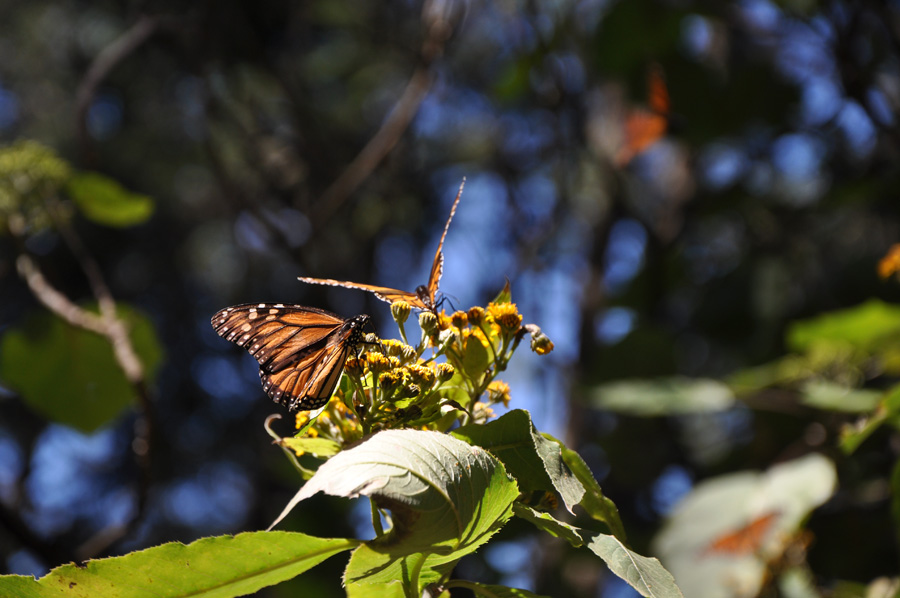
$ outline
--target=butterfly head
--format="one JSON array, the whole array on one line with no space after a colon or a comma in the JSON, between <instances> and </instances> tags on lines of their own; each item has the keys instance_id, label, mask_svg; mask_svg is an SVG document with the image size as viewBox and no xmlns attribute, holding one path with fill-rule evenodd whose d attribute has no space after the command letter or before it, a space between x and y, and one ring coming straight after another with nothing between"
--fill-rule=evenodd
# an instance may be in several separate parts
<instances>
[{"instance_id":1,"label":"butterfly head","mask_svg":"<svg viewBox=\"0 0 900 598\"><path fill-rule=\"evenodd\" d=\"M347 329L349 330L348 343L352 345L357 345L362 343L364 339L363 329L370 323L370 315L362 314L349 319L346 324Z\"/></svg>"}]
</instances>

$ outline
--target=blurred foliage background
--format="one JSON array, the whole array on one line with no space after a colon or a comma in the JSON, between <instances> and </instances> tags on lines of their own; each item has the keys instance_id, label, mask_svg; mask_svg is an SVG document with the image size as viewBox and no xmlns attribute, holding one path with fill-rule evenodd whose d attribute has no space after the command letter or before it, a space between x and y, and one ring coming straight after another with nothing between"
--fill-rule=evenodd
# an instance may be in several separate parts
<instances>
[{"instance_id":1,"label":"blurred foliage background","mask_svg":"<svg viewBox=\"0 0 900 598\"><path fill-rule=\"evenodd\" d=\"M850 455L838 450L840 430L859 415L803 402L784 373L760 383L760 367L806 347L785 340L793 322L876 299L900 300L898 282L878 278L877 262L900 237L900 122L900 6L896 2L627 0L335 2L0 1L0 143L37 140L77 174L59 175L61 229L36 222L0 241L0 571L38 574L69 560L120 553L169 541L266 527L299 483L262 428L264 416L278 409L262 394L254 361L214 334L208 318L227 304L263 301L319 306L347 316L369 312L385 337L396 337L387 306L363 292L303 285L296 276L330 277L411 289L424 282L449 208L464 175L467 187L445 245L443 291L457 308L486 303L509 278L519 311L553 338L557 350L546 360L521 352L508 374L514 406L530 409L537 426L580 451L620 510L634 548L645 555L670 510L696 483L727 472L761 468L817 450L836 462L839 491L809 519L808 568L823 593L899 572L890 480L900 441L892 427L879 428ZM465 576L561 596L630 596L630 590L596 563L511 524L497 543L461 564ZM77 352L42 343L65 335L26 283L29 263L74 304L98 300L70 237L78 239L133 328L146 380L129 385L110 358L85 339ZM735 381L741 371L744 393L712 408L632 409L627 401L659 390L629 388L624 404L609 402L612 381L678 376ZM287 528L324 536L364 534L369 511L318 496L288 520ZM888 388L890 367L872 374L870 354L830 354L803 371L851 387ZM336 559L297 580L267 591L266 595L340 595L341 560ZM96 378L117 407L100 419L57 411L84 391L84 372L106 359ZM109 197L121 210L85 209L78 197ZM653 73L661 73L669 101L660 103ZM42 402L22 400L30 379Z\"/></svg>"}]
</instances>

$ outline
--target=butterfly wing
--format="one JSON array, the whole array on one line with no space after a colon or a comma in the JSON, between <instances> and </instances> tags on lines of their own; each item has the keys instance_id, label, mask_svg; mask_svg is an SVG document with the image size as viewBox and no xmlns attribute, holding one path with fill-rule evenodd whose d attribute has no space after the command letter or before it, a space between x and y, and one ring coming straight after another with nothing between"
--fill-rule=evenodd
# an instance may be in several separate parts
<instances>
[{"instance_id":1,"label":"butterfly wing","mask_svg":"<svg viewBox=\"0 0 900 598\"><path fill-rule=\"evenodd\" d=\"M617 157L617 163L621 166L625 166L632 159L662 138L668 130L670 105L669 94L661 68L655 64L648 74L648 80L647 84L648 96L647 104L650 110L640 108L630 111L625 121L624 128L624 144Z\"/></svg>"},{"instance_id":2,"label":"butterfly wing","mask_svg":"<svg viewBox=\"0 0 900 598\"><path fill-rule=\"evenodd\" d=\"M463 178L441 236L434 258L428 282L425 288L425 292L427 299L422 297L421 287L417 289L419 296L423 303L427 303L427 308L433 311L436 301L436 296L438 291L440 280L442 276L444 259L442 251L443 245L451 223L459 204L466 180Z\"/></svg>"},{"instance_id":3,"label":"butterfly wing","mask_svg":"<svg viewBox=\"0 0 900 598\"><path fill-rule=\"evenodd\" d=\"M335 286L368 291L373 293L381 300L391 303L401 300L405 301L414 307L421 309L427 308L415 293L400 290L381 286L330 279L321 279L305 277L298 277L298 280L312 284Z\"/></svg>"},{"instance_id":4,"label":"butterfly wing","mask_svg":"<svg viewBox=\"0 0 900 598\"><path fill-rule=\"evenodd\" d=\"M368 316L360 316L347 320L324 310L294 305L274 304L244 304L223 309L213 316L212 325L219 335L245 348L258 361L264 390L275 401L287 405L290 410L316 408L327 402L340 376L347 353L362 340L362 327L368 320Z\"/></svg>"}]
</instances>

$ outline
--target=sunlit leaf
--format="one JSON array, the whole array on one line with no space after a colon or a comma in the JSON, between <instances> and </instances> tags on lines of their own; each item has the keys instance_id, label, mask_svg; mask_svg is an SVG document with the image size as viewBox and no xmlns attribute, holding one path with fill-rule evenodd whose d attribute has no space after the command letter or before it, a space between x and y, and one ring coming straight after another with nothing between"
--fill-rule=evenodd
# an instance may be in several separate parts
<instances>
[{"instance_id":1,"label":"sunlit leaf","mask_svg":"<svg viewBox=\"0 0 900 598\"><path fill-rule=\"evenodd\" d=\"M618 539L613 536L602 534L595 534L587 539L586 547L603 559L612 572L624 580L639 592L642 596L656 598L683 598L683 595L672 576L656 558L645 557L630 550Z\"/></svg>"},{"instance_id":2,"label":"sunlit leaf","mask_svg":"<svg viewBox=\"0 0 900 598\"><path fill-rule=\"evenodd\" d=\"M25 402L48 419L71 426L84 432L91 432L108 422L135 399L135 391L116 362L110 342L101 336L72 326L50 313L40 312L29 317L23 324L7 330L0 341L0 379L19 393ZM130 337L144 368L148 380L152 380L162 357L162 351L152 324L144 315L119 303L119 314L128 325Z\"/></svg>"},{"instance_id":3,"label":"sunlit leaf","mask_svg":"<svg viewBox=\"0 0 900 598\"><path fill-rule=\"evenodd\" d=\"M848 309L831 312L814 318L793 323L787 333L787 343L791 350L799 352L808 351L816 345L823 343L843 343L856 348L868 351L874 349L877 344L888 338L895 338L900 331L900 306L888 304L876 299L872 299L862 304Z\"/></svg>"},{"instance_id":4,"label":"sunlit leaf","mask_svg":"<svg viewBox=\"0 0 900 598\"><path fill-rule=\"evenodd\" d=\"M593 406L602 409L643 416L657 416L725 410L733 405L735 399L733 393L726 384L710 379L693 379L677 377L663 379L618 381L595 387L591 392L590 401Z\"/></svg>"},{"instance_id":5,"label":"sunlit leaf","mask_svg":"<svg viewBox=\"0 0 900 598\"><path fill-rule=\"evenodd\" d=\"M69 564L58 567L38 580L28 576L0 576L0 595L9 598L35 598L64 596L74 598L201 598L226 598L246 595L297 576L333 555L359 545L357 540L319 538L293 532L249 532L233 536L222 536L201 539L188 545L174 542L118 557L88 561L85 566Z\"/></svg>"},{"instance_id":6,"label":"sunlit leaf","mask_svg":"<svg viewBox=\"0 0 900 598\"><path fill-rule=\"evenodd\" d=\"M516 479L522 492L540 490L557 492L570 512L581 500L585 492L584 488L569 470L563 461L559 444L542 436L534 427L528 412L523 410L513 410L494 421L483 425L464 426L451 433L456 437L487 449L503 463L508 473Z\"/></svg>"},{"instance_id":7,"label":"sunlit leaf","mask_svg":"<svg viewBox=\"0 0 900 598\"><path fill-rule=\"evenodd\" d=\"M299 455L304 454L310 454L321 457L329 457L337 454L341 448L340 444L330 439L319 437L289 437L281 439L281 443L295 452Z\"/></svg>"},{"instance_id":8,"label":"sunlit leaf","mask_svg":"<svg viewBox=\"0 0 900 598\"><path fill-rule=\"evenodd\" d=\"M299 502L320 491L342 497L370 496L380 508L391 509L394 526L390 533L355 550L345 573L345 582L382 584L401 579L405 587L417 587L435 581L463 556L472 552L489 539L511 516L511 505L519 492L515 482L508 477L502 464L486 451L441 433L410 430L392 430L378 433L353 448L343 451L323 464L290 502L276 523ZM410 571L418 571L418 578L412 579Z\"/></svg>"},{"instance_id":9,"label":"sunlit leaf","mask_svg":"<svg viewBox=\"0 0 900 598\"><path fill-rule=\"evenodd\" d=\"M471 379L480 380L488 364L488 355L487 350L480 340L476 336L472 335L466 339L463 361L463 365L466 373Z\"/></svg>"},{"instance_id":10,"label":"sunlit leaf","mask_svg":"<svg viewBox=\"0 0 900 598\"><path fill-rule=\"evenodd\" d=\"M802 395L802 402L809 406L834 411L854 413L868 412L876 407L882 395L880 391L865 389L854 389L824 380L813 380L804 385Z\"/></svg>"},{"instance_id":11,"label":"sunlit leaf","mask_svg":"<svg viewBox=\"0 0 900 598\"><path fill-rule=\"evenodd\" d=\"M72 176L67 185L68 193L85 217L99 224L115 227L126 227L140 224L149 219L154 210L154 201L146 196L130 192L115 181L98 173L82 172Z\"/></svg>"}]
</instances>

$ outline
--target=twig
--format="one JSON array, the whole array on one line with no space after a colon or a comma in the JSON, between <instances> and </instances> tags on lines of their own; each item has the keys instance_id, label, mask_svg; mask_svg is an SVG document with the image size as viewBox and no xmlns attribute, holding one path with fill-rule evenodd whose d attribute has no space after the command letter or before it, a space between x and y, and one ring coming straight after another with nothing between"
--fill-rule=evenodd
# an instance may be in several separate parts
<instances>
[{"instance_id":1,"label":"twig","mask_svg":"<svg viewBox=\"0 0 900 598\"><path fill-rule=\"evenodd\" d=\"M157 31L161 21L161 17L155 16L141 15L132 26L114 41L99 52L92 62L80 84L76 96L76 113L79 136L84 153L89 156L91 148L87 127L86 118L88 109L94 97L98 86L118 64L139 47Z\"/></svg>"},{"instance_id":2,"label":"twig","mask_svg":"<svg viewBox=\"0 0 900 598\"><path fill-rule=\"evenodd\" d=\"M450 3L438 1L423 3L422 18L426 32L420 53L422 65L416 68L399 99L379 129L354 159L320 197L315 221L321 222L330 218L337 210L373 172L378 165L394 148L417 113L434 80L431 64L443 51L443 47L453 30L449 20Z\"/></svg>"}]
</instances>

